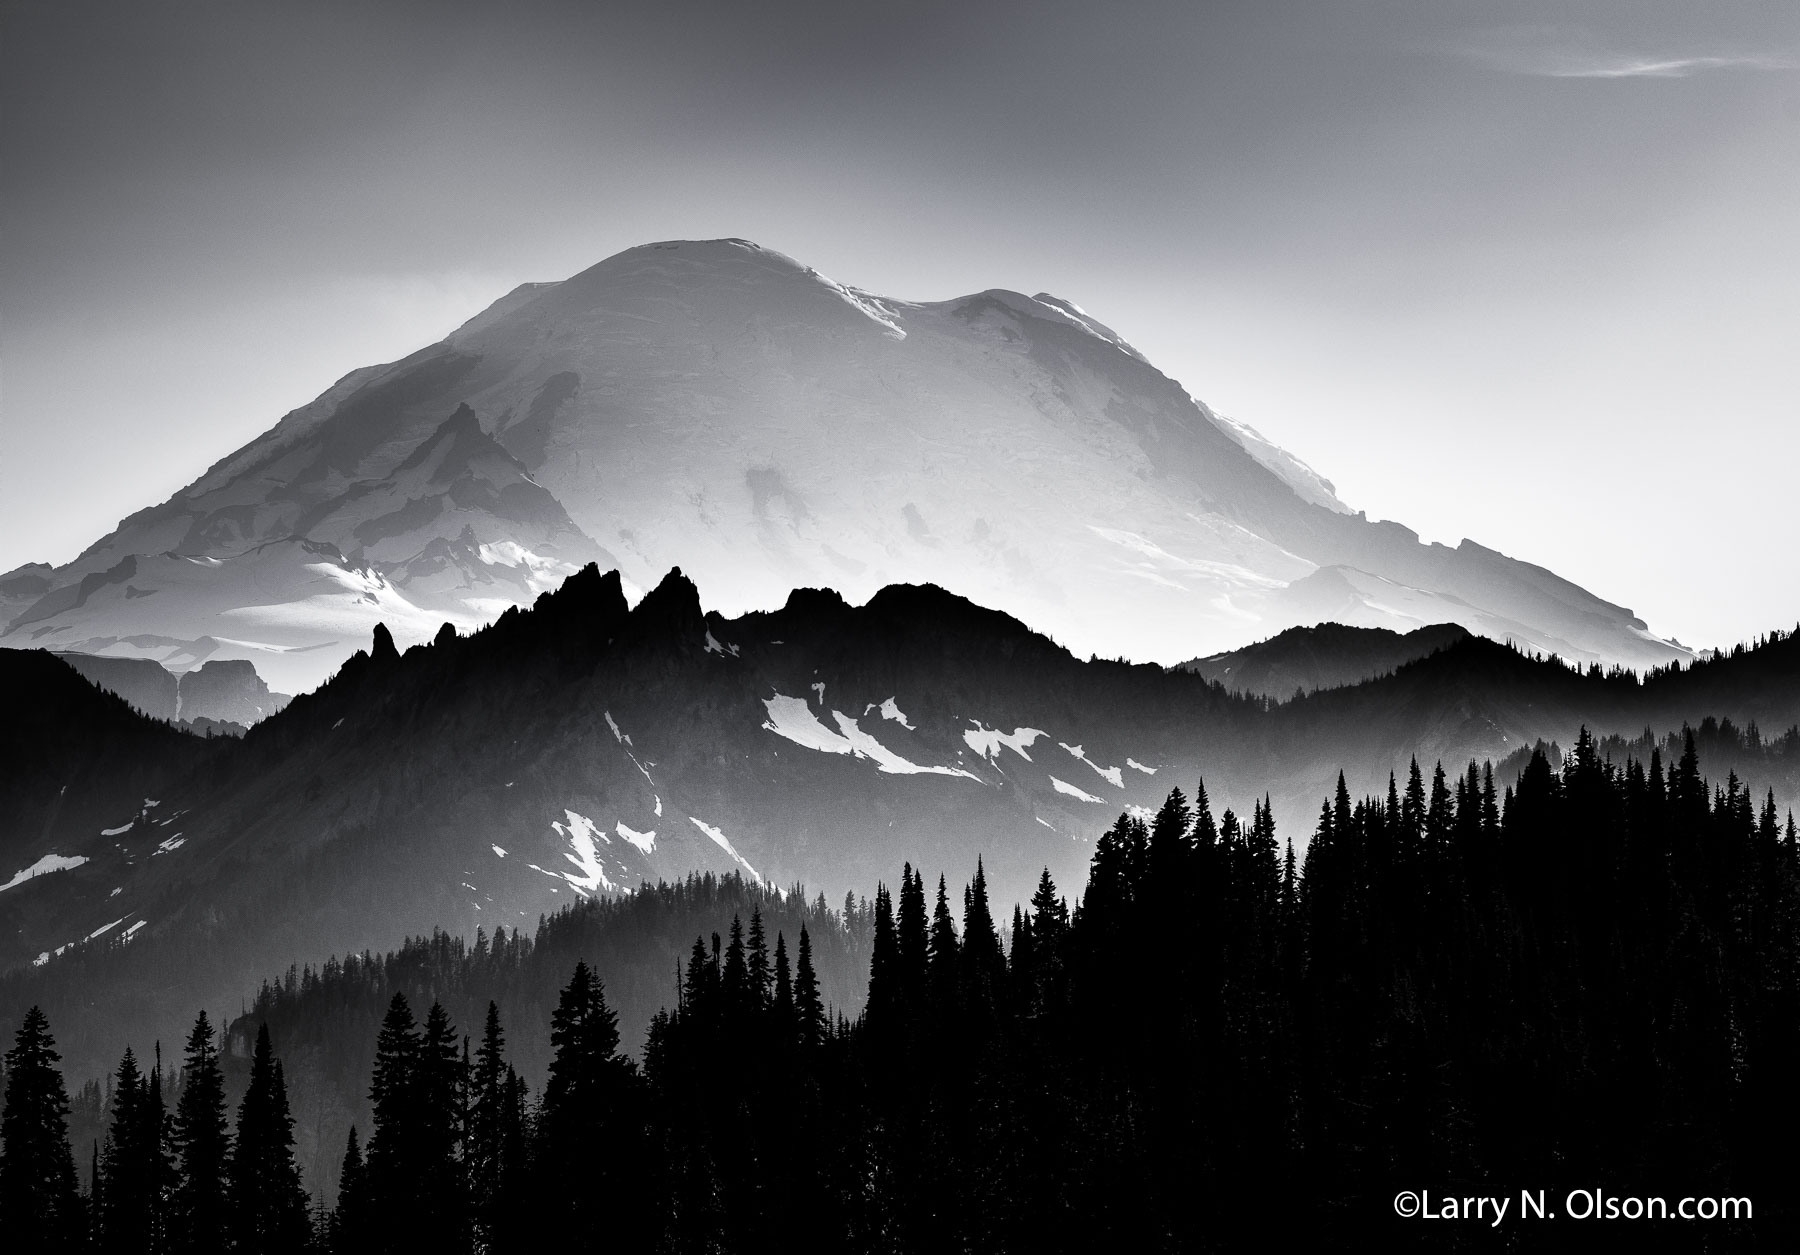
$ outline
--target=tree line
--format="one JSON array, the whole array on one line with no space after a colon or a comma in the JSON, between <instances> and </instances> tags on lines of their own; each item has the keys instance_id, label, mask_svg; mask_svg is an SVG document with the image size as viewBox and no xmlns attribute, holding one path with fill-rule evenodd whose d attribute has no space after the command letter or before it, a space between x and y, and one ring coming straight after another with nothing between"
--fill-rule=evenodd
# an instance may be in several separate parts
<instances>
[{"instance_id":1,"label":"tree line","mask_svg":"<svg viewBox=\"0 0 1800 1255\"><path fill-rule=\"evenodd\" d=\"M1125 814L1097 841L1085 889L1071 906L1046 871L1032 899L996 920L981 863L959 893L908 865L868 903L867 1002L853 1021L822 1001L809 930L770 932L759 908L692 946L636 1060L621 1051L617 1020L597 972L577 959L549 1017L547 1080L535 1093L520 1077L497 1004L468 1038L437 1003L419 1020L403 992L389 998L370 1071L370 1125L349 1133L333 1195L308 1205L294 1163L285 1076L262 1030L231 1136L208 1023L195 1022L171 1113L157 1066L146 1079L127 1053L85 1195L60 1120L68 1106L42 1014L28 1015L7 1062L0 1224L34 1250L499 1251L550 1241L575 1249L700 1252L768 1249L806 1234L853 1251L1174 1251L1236 1246L1245 1235L1374 1236L1389 1247L1465 1240L1392 1216L1394 1192L1599 1188L1618 1194L1750 1196L1755 1218L1708 1228L1720 1249L1790 1237L1794 1214L1779 1147L1800 1116L1800 847L1772 797L1702 779L1691 735L1675 761L1607 758L1585 732L1557 770L1537 752L1512 786L1498 790L1492 768L1409 770L1381 795L1354 799L1340 780L1300 858L1259 801L1244 818L1175 789L1155 814ZM1692 1247L1693 1233L1633 1230L1634 1244Z\"/></svg>"}]
</instances>

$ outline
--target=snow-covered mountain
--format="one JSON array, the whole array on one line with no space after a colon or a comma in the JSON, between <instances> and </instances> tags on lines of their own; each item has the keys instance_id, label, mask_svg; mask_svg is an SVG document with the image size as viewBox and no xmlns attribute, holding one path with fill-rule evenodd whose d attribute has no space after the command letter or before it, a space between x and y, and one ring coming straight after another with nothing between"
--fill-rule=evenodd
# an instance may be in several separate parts
<instances>
[{"instance_id":1,"label":"snow-covered mountain","mask_svg":"<svg viewBox=\"0 0 1800 1255\"><path fill-rule=\"evenodd\" d=\"M782 255L736 239L635 247L563 282L520 287L447 338L397 363L358 370L162 504L136 513L69 565L0 576L12 616L0 644L153 657L180 670L214 658L250 658L276 689L310 689L385 622L402 644L493 619L591 560L620 568L634 596L675 564L693 574L725 613L779 606L793 587L828 585L859 601L892 582L934 583L1010 612L1080 652L1172 663L1320 619L1403 630L1439 621L1576 659L1648 664L1682 655L1630 613L1552 574L1473 544L1424 546L1406 527L1353 515L1319 474L1244 425L1217 417L1105 326L1066 300L994 290L931 304L896 301L840 285Z\"/></svg>"}]
</instances>

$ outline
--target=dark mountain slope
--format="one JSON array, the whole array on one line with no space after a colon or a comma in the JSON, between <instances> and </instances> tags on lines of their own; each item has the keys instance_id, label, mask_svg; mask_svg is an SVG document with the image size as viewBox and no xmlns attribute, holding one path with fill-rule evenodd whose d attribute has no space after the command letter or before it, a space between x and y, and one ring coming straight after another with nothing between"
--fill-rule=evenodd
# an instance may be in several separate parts
<instances>
[{"instance_id":1,"label":"dark mountain slope","mask_svg":"<svg viewBox=\"0 0 1800 1255\"><path fill-rule=\"evenodd\" d=\"M1381 628L1355 627L1329 622L1312 627L1296 627L1247 647L1181 663L1181 668L1219 682L1229 690L1283 699L1300 692L1347 686L1380 676L1467 637L1470 633L1458 624L1433 624L1403 634Z\"/></svg>"},{"instance_id":2,"label":"dark mountain slope","mask_svg":"<svg viewBox=\"0 0 1800 1255\"><path fill-rule=\"evenodd\" d=\"M999 903L1024 898L1045 865L1064 883L1078 883L1098 835L1121 809L1150 806L1204 776L1216 807L1245 813L1267 793L1285 836L1302 844L1341 767L1355 792L1376 791L1416 753L1424 763L1503 758L1541 738L1569 741L1584 722L1603 734L1674 730L1712 714L1779 730L1800 719L1793 638L1650 679L1579 672L1472 637L1377 680L1281 704L1233 695L1197 674L1080 659L1010 618L930 586L888 588L859 608L826 591L798 591L781 610L730 619L704 614L696 587L677 571L629 610L617 575L591 569L467 638L448 632L401 655L383 631L326 685L233 742L188 759L121 752L107 761L133 783L98 789L56 853L90 859L76 871L38 877L0 896L0 962L26 974L8 984L0 1003L41 996L46 982L80 986L95 1050L117 1056L118 1032L161 1005L188 1007L238 995L266 972L431 931L527 924L572 900L701 870L839 892L889 876L900 861L956 869L982 856ZM132 937L119 955L56 958L33 976L30 960L91 935ZM136 990L179 992L132 1008ZM3 840L19 840L9 812Z\"/></svg>"}]
</instances>

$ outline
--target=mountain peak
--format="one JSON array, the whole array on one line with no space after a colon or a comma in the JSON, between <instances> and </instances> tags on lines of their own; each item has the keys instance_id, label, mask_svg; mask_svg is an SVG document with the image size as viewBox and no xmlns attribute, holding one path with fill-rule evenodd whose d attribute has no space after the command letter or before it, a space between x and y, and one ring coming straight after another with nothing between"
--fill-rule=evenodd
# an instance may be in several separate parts
<instances>
[{"instance_id":1,"label":"mountain peak","mask_svg":"<svg viewBox=\"0 0 1800 1255\"><path fill-rule=\"evenodd\" d=\"M678 562L724 614L777 605L797 586L835 587L854 605L892 584L935 585L1000 609L1079 653L1173 663L1321 617L1387 629L1440 620L1573 659L1653 665L1681 655L1619 607L1545 571L1478 547L1423 546L1408 530L1348 513L1325 479L1245 426L1220 419L1072 299L996 288L939 303L894 300L838 283L783 254L740 238L659 241L624 250L560 283L519 287L450 337L399 362L353 373L162 505L137 513L70 565L7 590L8 643L111 650L115 641L156 638L146 651L188 650L220 621L260 625L220 648L255 660L280 689L311 687L382 617L402 644L428 640L445 620L467 630L527 604L590 560L619 568L627 586L650 587ZM671 584L645 600L702 631L696 593Z\"/></svg>"}]
</instances>

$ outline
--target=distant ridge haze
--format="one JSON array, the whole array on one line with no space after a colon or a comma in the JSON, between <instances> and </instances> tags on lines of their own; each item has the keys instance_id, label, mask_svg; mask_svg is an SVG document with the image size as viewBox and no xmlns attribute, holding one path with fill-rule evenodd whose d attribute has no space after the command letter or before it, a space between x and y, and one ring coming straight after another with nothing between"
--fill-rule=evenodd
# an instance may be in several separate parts
<instances>
[{"instance_id":1,"label":"distant ridge haze","mask_svg":"<svg viewBox=\"0 0 1800 1255\"><path fill-rule=\"evenodd\" d=\"M1402 631L1441 621L1572 659L1651 665L1686 655L1627 611L1552 574L1476 545L1422 545L1408 528L1352 515L1320 473L1239 423L1219 418L1071 300L995 289L941 302L900 302L840 285L788 257L741 240L663 242L627 250L562 282L521 286L443 340L396 363L356 370L161 505L137 512L68 565L0 577L9 625L0 644L152 657L181 670L211 658L249 658L276 689L310 689L386 621L402 645L430 637L444 621L469 629L535 597L587 561L618 567L632 596L680 564L727 614L780 605L793 587L832 586L855 602L894 582L936 583L1007 611L1079 652L1172 663L1321 619Z\"/></svg>"}]
</instances>

